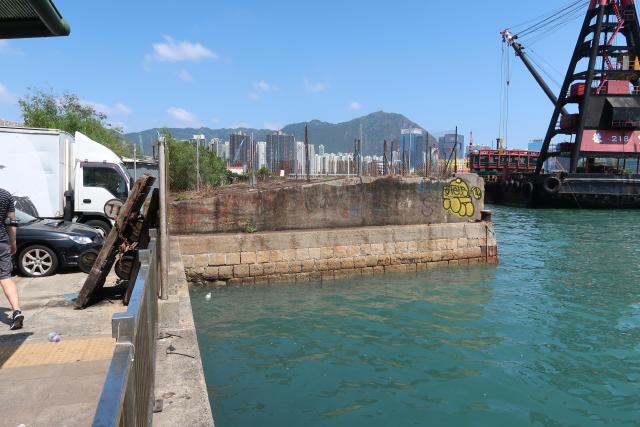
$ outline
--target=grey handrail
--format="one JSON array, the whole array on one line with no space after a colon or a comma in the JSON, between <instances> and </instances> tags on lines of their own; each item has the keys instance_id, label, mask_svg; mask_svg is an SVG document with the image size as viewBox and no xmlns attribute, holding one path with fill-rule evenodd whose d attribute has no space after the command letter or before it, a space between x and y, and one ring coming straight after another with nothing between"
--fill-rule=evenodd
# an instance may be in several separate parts
<instances>
[{"instance_id":1,"label":"grey handrail","mask_svg":"<svg viewBox=\"0 0 640 427\"><path fill-rule=\"evenodd\" d=\"M139 251L140 266L126 311L117 313L112 316L112 335L116 340L116 345L93 421L93 426L109 427L120 426L146 426L151 424L152 408L154 396L155 355L157 332L157 306L158 302L159 258L156 230L150 230L151 237L148 248Z\"/></svg>"}]
</instances>

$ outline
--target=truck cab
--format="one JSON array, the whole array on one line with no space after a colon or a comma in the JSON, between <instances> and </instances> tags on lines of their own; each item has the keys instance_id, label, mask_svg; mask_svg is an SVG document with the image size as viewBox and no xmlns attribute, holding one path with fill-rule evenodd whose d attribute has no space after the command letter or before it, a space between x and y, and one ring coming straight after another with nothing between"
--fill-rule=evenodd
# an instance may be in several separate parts
<instances>
[{"instance_id":1,"label":"truck cab","mask_svg":"<svg viewBox=\"0 0 640 427\"><path fill-rule=\"evenodd\" d=\"M81 133L76 131L75 138L75 150L74 197L73 206L77 222L84 223L100 230L106 235L110 230L112 223L104 214L105 203L113 199L118 199L124 202L127 198L132 185L132 181L122 160L114 153L106 147L92 140Z\"/></svg>"}]
</instances>

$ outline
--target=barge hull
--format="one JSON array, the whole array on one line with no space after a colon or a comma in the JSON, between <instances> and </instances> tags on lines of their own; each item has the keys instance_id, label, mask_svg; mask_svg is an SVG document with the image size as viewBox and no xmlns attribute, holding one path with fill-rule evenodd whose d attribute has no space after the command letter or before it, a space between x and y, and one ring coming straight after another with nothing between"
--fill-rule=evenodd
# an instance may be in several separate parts
<instances>
[{"instance_id":1,"label":"barge hull","mask_svg":"<svg viewBox=\"0 0 640 427\"><path fill-rule=\"evenodd\" d=\"M486 184L487 201L492 203L518 207L541 208L579 208L602 209L640 209L640 175L571 174L525 176L502 182L492 182Z\"/></svg>"}]
</instances>

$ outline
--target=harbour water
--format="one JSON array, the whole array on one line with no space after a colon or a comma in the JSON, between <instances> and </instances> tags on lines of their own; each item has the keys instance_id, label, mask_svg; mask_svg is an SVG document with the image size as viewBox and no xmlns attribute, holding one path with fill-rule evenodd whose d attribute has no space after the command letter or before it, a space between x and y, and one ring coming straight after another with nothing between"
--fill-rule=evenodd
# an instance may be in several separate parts
<instances>
[{"instance_id":1,"label":"harbour water","mask_svg":"<svg viewBox=\"0 0 640 427\"><path fill-rule=\"evenodd\" d=\"M501 258L499 267L471 266L458 269L431 270L424 273L344 280L333 283L192 289L192 302L207 384L217 426L397 426L420 425L457 426L561 426L638 425L640 417L640 218L636 211L523 210L493 207Z\"/></svg>"}]
</instances>

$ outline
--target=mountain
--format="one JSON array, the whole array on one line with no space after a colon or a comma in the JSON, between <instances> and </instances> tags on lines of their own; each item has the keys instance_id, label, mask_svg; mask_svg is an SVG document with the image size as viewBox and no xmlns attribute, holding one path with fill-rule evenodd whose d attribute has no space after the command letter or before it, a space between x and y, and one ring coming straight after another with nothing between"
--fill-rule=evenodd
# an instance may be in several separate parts
<instances>
[{"instance_id":1,"label":"mountain","mask_svg":"<svg viewBox=\"0 0 640 427\"><path fill-rule=\"evenodd\" d=\"M362 126L363 142L363 154L377 154L382 153L384 140L400 140L401 129L408 128L422 128L421 126L400 114L379 111L350 121L336 124L316 120L288 125L283 128L283 132L295 135L300 141L304 136L304 126L308 124L309 141L317 147L320 143L325 146L325 152L354 152L354 140L360 137L360 130Z\"/></svg>"},{"instance_id":2,"label":"mountain","mask_svg":"<svg viewBox=\"0 0 640 427\"><path fill-rule=\"evenodd\" d=\"M422 128L421 126L400 114L379 111L347 122L335 124L318 120L287 125L281 130L285 133L295 135L296 139L302 141L304 137L304 127L308 124L309 141L316 146L325 145L325 152L352 152L354 147L354 139L359 138L361 126L363 135L363 154L378 154L382 153L384 139L400 141L401 128ZM229 134L240 131L254 135L254 140L262 142L271 131L264 129L241 128L237 129L183 128L167 128L175 138L182 139L189 139L198 134L204 134L207 139L216 138L223 140L228 140ZM153 143L157 137L157 133L160 129L155 128L139 132L125 134L125 138L132 143L137 143L141 140L145 155L151 155Z\"/></svg>"}]
</instances>

